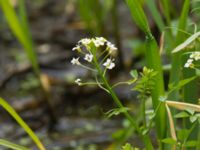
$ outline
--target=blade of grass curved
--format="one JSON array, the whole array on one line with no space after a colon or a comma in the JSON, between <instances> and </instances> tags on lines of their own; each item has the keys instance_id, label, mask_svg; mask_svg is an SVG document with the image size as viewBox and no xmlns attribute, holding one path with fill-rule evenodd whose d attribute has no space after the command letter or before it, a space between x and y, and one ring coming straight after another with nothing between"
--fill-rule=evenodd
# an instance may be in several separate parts
<instances>
[{"instance_id":1,"label":"blade of grass curved","mask_svg":"<svg viewBox=\"0 0 200 150\"><path fill-rule=\"evenodd\" d=\"M0 145L1 145L8 148L15 150L30 150L27 148L16 144L3 139L0 139Z\"/></svg>"},{"instance_id":2,"label":"blade of grass curved","mask_svg":"<svg viewBox=\"0 0 200 150\"><path fill-rule=\"evenodd\" d=\"M33 43L32 38L30 32L29 25L27 19L28 21L27 17L25 5L25 1L23 0L19 0L19 19L22 26L23 31L24 29L25 34L28 39L31 46L32 47L33 47Z\"/></svg>"},{"instance_id":3,"label":"blade of grass curved","mask_svg":"<svg viewBox=\"0 0 200 150\"><path fill-rule=\"evenodd\" d=\"M39 150L45 150L45 148L39 139L32 130L23 120L12 107L13 106L11 106L2 98L0 98L0 105L14 118L18 123L26 132L32 139L35 143L38 146Z\"/></svg>"},{"instance_id":4,"label":"blade of grass curved","mask_svg":"<svg viewBox=\"0 0 200 150\"><path fill-rule=\"evenodd\" d=\"M131 14L133 19L138 26L145 34L149 35L151 33L150 30L147 18L144 12L142 7L141 6L140 1L136 0L126 0L126 2L128 6L131 11Z\"/></svg>"},{"instance_id":5,"label":"blade of grass curved","mask_svg":"<svg viewBox=\"0 0 200 150\"><path fill-rule=\"evenodd\" d=\"M34 51L34 49L32 43L28 34L26 33L28 32L26 26L24 22L26 21L21 21L24 23L21 23L13 7L10 2L10 0L0 0L0 5L2 9L7 21L9 26L12 31L24 48L29 59L31 63L36 74L39 75L39 68L36 55ZM23 1L19 2L21 3L20 6L23 2ZM26 18L23 16L24 19L21 20L23 20ZM23 15L25 15L24 12ZM24 27L26 28L23 28Z\"/></svg>"},{"instance_id":6,"label":"blade of grass curved","mask_svg":"<svg viewBox=\"0 0 200 150\"><path fill-rule=\"evenodd\" d=\"M197 32L195 33L188 38L182 43L176 47L174 49L172 52L172 53L176 53L181 51L187 48L187 46L188 46L193 42L200 36L200 32Z\"/></svg>"},{"instance_id":7,"label":"blade of grass curved","mask_svg":"<svg viewBox=\"0 0 200 150\"><path fill-rule=\"evenodd\" d=\"M164 28L165 28L165 24L157 8L155 0L146 0L146 3L152 15L154 20L158 27L161 32L163 32Z\"/></svg>"},{"instance_id":8,"label":"blade of grass curved","mask_svg":"<svg viewBox=\"0 0 200 150\"><path fill-rule=\"evenodd\" d=\"M163 12L167 22L167 25L170 26L171 24L170 10L170 7L171 5L169 0L161 0L161 3L163 7Z\"/></svg>"}]
</instances>

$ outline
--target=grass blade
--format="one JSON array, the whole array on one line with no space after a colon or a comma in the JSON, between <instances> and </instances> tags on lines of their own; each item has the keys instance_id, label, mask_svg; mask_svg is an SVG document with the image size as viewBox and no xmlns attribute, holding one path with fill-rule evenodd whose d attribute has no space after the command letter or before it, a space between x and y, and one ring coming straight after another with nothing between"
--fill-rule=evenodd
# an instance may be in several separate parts
<instances>
[{"instance_id":1,"label":"grass blade","mask_svg":"<svg viewBox=\"0 0 200 150\"><path fill-rule=\"evenodd\" d=\"M173 83L178 84L178 83L180 79L180 75L181 71L180 72L181 64L181 57L182 53L180 52L175 54L172 57L172 68L170 72L170 83ZM187 19L190 7L190 0L185 0L184 3L181 14L181 17L180 17L178 29L181 30L185 30L186 28L187 23ZM185 35L181 32L178 31L177 34L176 38L175 45L177 45L184 41L185 37ZM178 90L174 91L169 95L170 100L171 99L177 100L179 96L179 94Z\"/></svg>"},{"instance_id":2,"label":"grass blade","mask_svg":"<svg viewBox=\"0 0 200 150\"><path fill-rule=\"evenodd\" d=\"M165 27L165 23L164 23L162 18L157 8L155 0L147 0L146 3L152 15L154 20L158 27L161 32L163 32L163 31Z\"/></svg>"},{"instance_id":3,"label":"grass blade","mask_svg":"<svg viewBox=\"0 0 200 150\"><path fill-rule=\"evenodd\" d=\"M171 4L169 0L161 0L161 3L163 7L163 13L166 19L168 27L169 26L171 25L171 21L170 12L171 11L170 8Z\"/></svg>"},{"instance_id":4,"label":"grass blade","mask_svg":"<svg viewBox=\"0 0 200 150\"><path fill-rule=\"evenodd\" d=\"M188 46L193 42L200 36L200 32L197 32L192 35L182 43L175 48L174 49L172 52L172 53L176 53L181 51L182 50L186 49L187 47Z\"/></svg>"},{"instance_id":5,"label":"grass blade","mask_svg":"<svg viewBox=\"0 0 200 150\"><path fill-rule=\"evenodd\" d=\"M154 37L152 36L149 25L148 24L147 18L143 10L139 1L137 0L126 0L128 6L129 6L132 16L133 19L136 23L143 31L146 35L147 36L146 45L146 56L148 67L152 69L157 72L158 72L156 76L155 87L152 91L152 98L154 110L156 109L159 104L159 97L164 94L164 87L163 74L161 60L159 53L159 50L158 45ZM158 112L156 115L156 126L160 149L162 149L163 145L161 142L162 139L165 138L166 134L166 115L165 106L163 103L157 112Z\"/></svg>"},{"instance_id":6,"label":"grass blade","mask_svg":"<svg viewBox=\"0 0 200 150\"><path fill-rule=\"evenodd\" d=\"M138 26L145 34L149 35L151 33L150 30L147 18L141 6L140 1L136 0L126 0L126 2L128 6L131 11L131 16L132 14L133 19Z\"/></svg>"},{"instance_id":7,"label":"grass blade","mask_svg":"<svg viewBox=\"0 0 200 150\"><path fill-rule=\"evenodd\" d=\"M8 148L15 150L30 150L28 148L15 144L6 140L0 139L0 145L1 145Z\"/></svg>"},{"instance_id":8,"label":"grass blade","mask_svg":"<svg viewBox=\"0 0 200 150\"><path fill-rule=\"evenodd\" d=\"M32 139L35 143L38 146L39 150L45 150L44 146L43 145L40 141L39 139L32 130L23 120L12 107L13 106L11 106L2 98L0 98L0 105L14 118L18 123L27 133Z\"/></svg>"},{"instance_id":9,"label":"grass blade","mask_svg":"<svg viewBox=\"0 0 200 150\"><path fill-rule=\"evenodd\" d=\"M34 51L32 43L29 41L31 41L30 38L27 33L27 28L22 28L26 26L24 22L26 21L21 21L24 23L21 23L14 9L9 0L0 0L0 5L2 9L8 23L10 27L10 28L14 34L17 38L24 48L29 59L32 65L34 70L37 75L39 74L39 68L36 55ZM23 3L23 1L20 2ZM22 17L24 18L23 20L26 18Z\"/></svg>"}]
</instances>

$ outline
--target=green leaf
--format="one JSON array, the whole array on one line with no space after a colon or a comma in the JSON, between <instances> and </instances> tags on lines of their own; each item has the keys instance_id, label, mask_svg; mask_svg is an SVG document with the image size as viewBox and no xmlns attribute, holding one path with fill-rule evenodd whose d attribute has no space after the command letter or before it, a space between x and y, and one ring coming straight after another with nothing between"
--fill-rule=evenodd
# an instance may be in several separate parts
<instances>
[{"instance_id":1,"label":"green leaf","mask_svg":"<svg viewBox=\"0 0 200 150\"><path fill-rule=\"evenodd\" d=\"M197 78L195 75L194 77L192 77L185 79L179 81L178 84L175 85L174 83L169 84L169 89L170 89L168 93L169 94L175 90L177 90L183 87L184 86Z\"/></svg>"},{"instance_id":2,"label":"green leaf","mask_svg":"<svg viewBox=\"0 0 200 150\"><path fill-rule=\"evenodd\" d=\"M197 145L197 141L187 141L184 145L184 147L196 147Z\"/></svg>"},{"instance_id":3,"label":"green leaf","mask_svg":"<svg viewBox=\"0 0 200 150\"><path fill-rule=\"evenodd\" d=\"M194 123L198 118L196 116L192 116L189 118L191 123Z\"/></svg>"},{"instance_id":4,"label":"green leaf","mask_svg":"<svg viewBox=\"0 0 200 150\"><path fill-rule=\"evenodd\" d=\"M194 115L195 111L192 109L187 108L186 111L192 115Z\"/></svg>"},{"instance_id":5,"label":"green leaf","mask_svg":"<svg viewBox=\"0 0 200 150\"><path fill-rule=\"evenodd\" d=\"M146 0L146 3L148 7L149 8L154 20L155 20L155 24L156 23L158 27L161 32L164 30L165 26L164 22L160 14L160 13L157 8L155 0Z\"/></svg>"},{"instance_id":6,"label":"green leaf","mask_svg":"<svg viewBox=\"0 0 200 150\"><path fill-rule=\"evenodd\" d=\"M126 2L131 12L132 17L135 22L142 31L148 35L150 34L150 29L148 23L147 18L145 14L143 9L139 0L126 0Z\"/></svg>"},{"instance_id":7,"label":"green leaf","mask_svg":"<svg viewBox=\"0 0 200 150\"><path fill-rule=\"evenodd\" d=\"M172 138L166 138L162 140L163 143L170 144L176 144L178 142Z\"/></svg>"},{"instance_id":8,"label":"green leaf","mask_svg":"<svg viewBox=\"0 0 200 150\"><path fill-rule=\"evenodd\" d=\"M187 129L183 129L178 131L177 130L177 135L179 140L184 141L186 137L187 138L189 136L190 132L191 131Z\"/></svg>"},{"instance_id":9,"label":"green leaf","mask_svg":"<svg viewBox=\"0 0 200 150\"><path fill-rule=\"evenodd\" d=\"M124 107L122 108L118 108L112 109L105 113L108 118L113 117L111 116L116 116L120 114L128 111L130 109L128 108Z\"/></svg>"},{"instance_id":10,"label":"green leaf","mask_svg":"<svg viewBox=\"0 0 200 150\"><path fill-rule=\"evenodd\" d=\"M138 78L138 74L137 70L131 70L130 75L134 78Z\"/></svg>"},{"instance_id":11,"label":"green leaf","mask_svg":"<svg viewBox=\"0 0 200 150\"><path fill-rule=\"evenodd\" d=\"M191 36L186 40L175 48L172 52L175 53L180 51L184 49L188 46L195 40L200 36L200 32L198 32L196 33Z\"/></svg>"},{"instance_id":12,"label":"green leaf","mask_svg":"<svg viewBox=\"0 0 200 150\"><path fill-rule=\"evenodd\" d=\"M163 12L167 22L170 27L171 21L170 15L171 7L171 1L169 0L161 0L161 3L163 7Z\"/></svg>"},{"instance_id":13,"label":"green leaf","mask_svg":"<svg viewBox=\"0 0 200 150\"><path fill-rule=\"evenodd\" d=\"M18 145L3 139L0 139L0 145L1 145L8 148L15 150L30 150L28 148Z\"/></svg>"},{"instance_id":14,"label":"green leaf","mask_svg":"<svg viewBox=\"0 0 200 150\"><path fill-rule=\"evenodd\" d=\"M187 112L184 111L179 113L175 115L174 114L174 118L186 118L190 116Z\"/></svg>"}]
</instances>

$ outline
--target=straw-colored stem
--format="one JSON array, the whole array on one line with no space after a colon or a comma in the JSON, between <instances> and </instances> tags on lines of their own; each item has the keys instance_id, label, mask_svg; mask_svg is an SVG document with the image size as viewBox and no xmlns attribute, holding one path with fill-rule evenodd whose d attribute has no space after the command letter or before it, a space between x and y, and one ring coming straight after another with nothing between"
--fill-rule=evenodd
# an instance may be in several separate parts
<instances>
[{"instance_id":1,"label":"straw-colored stem","mask_svg":"<svg viewBox=\"0 0 200 150\"><path fill-rule=\"evenodd\" d=\"M191 109L197 112L200 112L200 105L198 105L187 103L181 102L171 101L167 100L166 103L167 105L175 108L179 110L184 110Z\"/></svg>"}]
</instances>

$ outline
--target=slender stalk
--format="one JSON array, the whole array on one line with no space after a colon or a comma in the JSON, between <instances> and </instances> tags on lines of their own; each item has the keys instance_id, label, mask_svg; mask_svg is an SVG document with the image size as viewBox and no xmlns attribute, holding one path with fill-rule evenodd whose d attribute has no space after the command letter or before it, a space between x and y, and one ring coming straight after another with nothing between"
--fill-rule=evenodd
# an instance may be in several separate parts
<instances>
[{"instance_id":1,"label":"slender stalk","mask_svg":"<svg viewBox=\"0 0 200 150\"><path fill-rule=\"evenodd\" d=\"M145 100L146 100L144 96L143 95L141 99L142 103L142 109L143 123L145 129L147 127L146 120L146 115L145 111L146 109L145 104Z\"/></svg>"},{"instance_id":2,"label":"slender stalk","mask_svg":"<svg viewBox=\"0 0 200 150\"><path fill-rule=\"evenodd\" d=\"M172 114L166 102L166 108L168 116L170 128L170 132L172 139L175 139L173 140L177 141L177 137L176 133L173 119ZM176 144L174 144L172 148L172 149L176 150Z\"/></svg>"},{"instance_id":3,"label":"slender stalk","mask_svg":"<svg viewBox=\"0 0 200 150\"><path fill-rule=\"evenodd\" d=\"M102 81L102 82L108 91L109 93L112 97L116 105L120 108L124 108L123 104L121 102L114 91L113 90L111 86L109 84L107 80L103 74L103 72L100 67L97 61L97 59L95 55L94 56L94 62L99 74ZM154 149L149 136L147 135L142 134L142 131L141 130L134 119L133 118L127 111L124 111L123 113L126 118L128 119L135 129L139 134L140 135L142 139L145 144L147 150L152 150Z\"/></svg>"}]
</instances>

